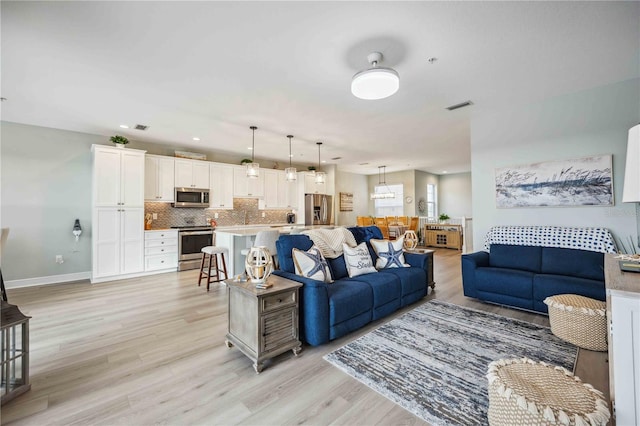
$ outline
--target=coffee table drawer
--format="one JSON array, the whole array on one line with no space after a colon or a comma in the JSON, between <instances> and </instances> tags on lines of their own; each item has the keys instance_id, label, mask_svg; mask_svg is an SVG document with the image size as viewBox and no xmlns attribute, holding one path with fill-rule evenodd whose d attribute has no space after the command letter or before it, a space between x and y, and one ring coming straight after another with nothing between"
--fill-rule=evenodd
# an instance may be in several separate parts
<instances>
[{"instance_id":1,"label":"coffee table drawer","mask_svg":"<svg viewBox=\"0 0 640 426\"><path fill-rule=\"evenodd\" d=\"M262 312L267 312L275 310L289 305L293 305L297 304L296 295L297 291L293 290L291 291L283 292L272 295L266 296L261 299L262 305Z\"/></svg>"}]
</instances>

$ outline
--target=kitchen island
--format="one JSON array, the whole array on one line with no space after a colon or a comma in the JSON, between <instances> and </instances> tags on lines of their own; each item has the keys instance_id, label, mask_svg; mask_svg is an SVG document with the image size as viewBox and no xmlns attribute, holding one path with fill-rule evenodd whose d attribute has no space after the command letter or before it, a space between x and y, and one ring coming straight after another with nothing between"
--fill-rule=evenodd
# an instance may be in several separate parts
<instances>
[{"instance_id":1,"label":"kitchen island","mask_svg":"<svg viewBox=\"0 0 640 426\"><path fill-rule=\"evenodd\" d=\"M282 234L299 233L304 230L318 228L333 228L333 226L309 226L290 224L288 225L248 225L225 227L218 227L215 231L216 236L215 241L215 246L226 247L229 251L229 259L227 259L227 268L231 278L244 272L244 267L245 257L241 254L241 250L251 248L258 232L268 230L277 230Z\"/></svg>"}]
</instances>

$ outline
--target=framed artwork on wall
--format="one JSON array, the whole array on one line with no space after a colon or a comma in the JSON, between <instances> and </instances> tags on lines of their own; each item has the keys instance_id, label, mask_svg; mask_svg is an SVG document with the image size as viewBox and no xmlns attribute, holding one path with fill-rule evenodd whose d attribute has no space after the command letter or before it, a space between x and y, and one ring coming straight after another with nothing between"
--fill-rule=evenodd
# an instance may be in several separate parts
<instances>
[{"instance_id":1,"label":"framed artwork on wall","mask_svg":"<svg viewBox=\"0 0 640 426\"><path fill-rule=\"evenodd\" d=\"M353 193L340 192L340 211L343 212L348 212L353 211Z\"/></svg>"},{"instance_id":2,"label":"framed artwork on wall","mask_svg":"<svg viewBox=\"0 0 640 426\"><path fill-rule=\"evenodd\" d=\"M495 192L497 208L542 207L585 206L614 206L612 176L612 155L600 155L566 160L541 162L532 164L499 168L495 169Z\"/></svg>"}]
</instances>

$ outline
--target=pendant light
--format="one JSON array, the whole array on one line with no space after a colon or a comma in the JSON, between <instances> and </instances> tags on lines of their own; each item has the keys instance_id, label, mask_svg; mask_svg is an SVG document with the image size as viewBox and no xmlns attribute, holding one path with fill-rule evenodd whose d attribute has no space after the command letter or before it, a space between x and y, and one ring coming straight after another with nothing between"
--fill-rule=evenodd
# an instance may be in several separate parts
<instances>
[{"instance_id":1,"label":"pendant light","mask_svg":"<svg viewBox=\"0 0 640 426\"><path fill-rule=\"evenodd\" d=\"M293 135L286 135L289 140L289 167L285 169L285 177L286 181L291 182L296 181L297 179L297 171L295 167L292 167L292 162L291 157L292 159L291 144L291 140L293 137Z\"/></svg>"},{"instance_id":2,"label":"pendant light","mask_svg":"<svg viewBox=\"0 0 640 426\"><path fill-rule=\"evenodd\" d=\"M356 73L352 78L351 89L353 95L361 99L368 100L376 100L386 98L396 93L399 88L399 75L393 68L377 67L383 58L382 53L378 52L372 52L367 57L368 62L371 64L371 68Z\"/></svg>"},{"instance_id":3,"label":"pendant light","mask_svg":"<svg viewBox=\"0 0 640 426\"><path fill-rule=\"evenodd\" d=\"M390 199L395 198L395 193L391 191L386 183L386 166L379 166L379 181L378 186L382 186L383 184L386 189L386 192L374 192L370 194L370 198L374 200L377 199ZM381 179L381 169L383 172L385 178Z\"/></svg>"},{"instance_id":4,"label":"pendant light","mask_svg":"<svg viewBox=\"0 0 640 426\"><path fill-rule=\"evenodd\" d=\"M318 148L318 168L315 174L315 183L318 184L324 184L326 179L326 173L320 171L320 162L321 164L320 157L320 150L322 143L323 142L317 142Z\"/></svg>"},{"instance_id":5,"label":"pendant light","mask_svg":"<svg viewBox=\"0 0 640 426\"><path fill-rule=\"evenodd\" d=\"M252 156L251 163L247 164L246 169L246 176L249 178L258 178L259 174L259 164L254 162L255 144L255 130L257 130L257 126L249 126L252 131Z\"/></svg>"}]
</instances>

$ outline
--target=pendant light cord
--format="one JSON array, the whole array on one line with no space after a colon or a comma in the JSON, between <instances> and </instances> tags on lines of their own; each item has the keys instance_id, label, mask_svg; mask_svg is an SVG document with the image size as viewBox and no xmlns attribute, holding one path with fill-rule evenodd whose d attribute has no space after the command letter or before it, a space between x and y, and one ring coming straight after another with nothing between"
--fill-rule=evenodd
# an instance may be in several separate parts
<instances>
[{"instance_id":1,"label":"pendant light cord","mask_svg":"<svg viewBox=\"0 0 640 426\"><path fill-rule=\"evenodd\" d=\"M291 161L292 155L292 151L291 146L293 135L289 135L287 136L289 139L289 166L291 169L292 165L292 159Z\"/></svg>"},{"instance_id":2,"label":"pendant light cord","mask_svg":"<svg viewBox=\"0 0 640 426\"><path fill-rule=\"evenodd\" d=\"M317 142L318 148L318 172L320 172L320 163L321 165L320 156L320 150L322 143L323 142Z\"/></svg>"},{"instance_id":3,"label":"pendant light cord","mask_svg":"<svg viewBox=\"0 0 640 426\"><path fill-rule=\"evenodd\" d=\"M255 142L255 130L258 128L255 126L250 126L250 128L252 131L252 163L254 163Z\"/></svg>"}]
</instances>

